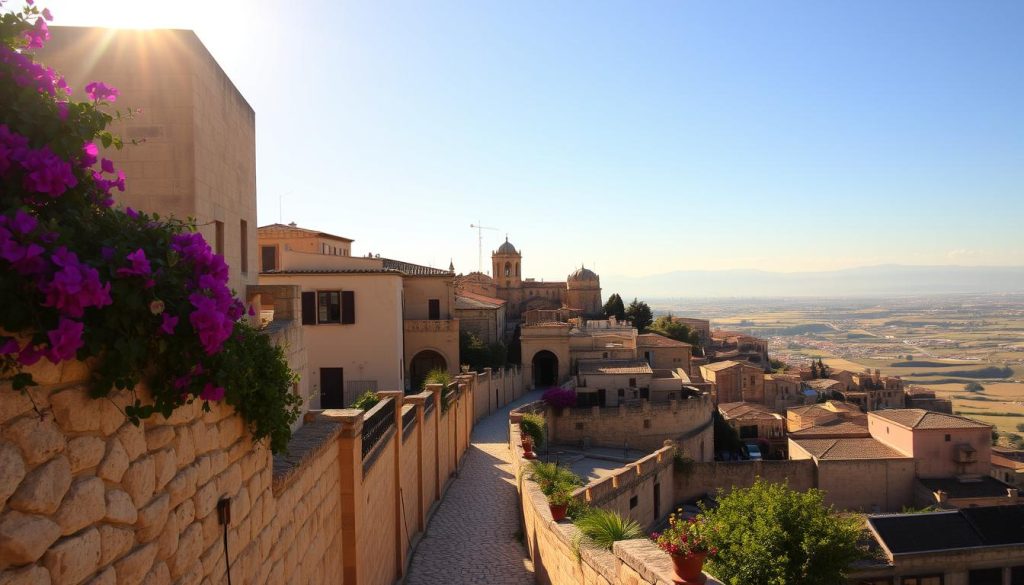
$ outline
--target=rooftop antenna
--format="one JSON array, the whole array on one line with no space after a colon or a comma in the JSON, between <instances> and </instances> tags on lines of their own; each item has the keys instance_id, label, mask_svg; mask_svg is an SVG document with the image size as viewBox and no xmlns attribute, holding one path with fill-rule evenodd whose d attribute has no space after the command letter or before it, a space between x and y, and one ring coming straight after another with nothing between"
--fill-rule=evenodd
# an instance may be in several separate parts
<instances>
[{"instance_id":1,"label":"rooftop antenna","mask_svg":"<svg viewBox=\"0 0 1024 585\"><path fill-rule=\"evenodd\" d=\"M498 228L483 226L478 223L474 224L471 224L470 227L478 231L478 272L483 273L482 268L482 231L487 230L498 231Z\"/></svg>"}]
</instances>

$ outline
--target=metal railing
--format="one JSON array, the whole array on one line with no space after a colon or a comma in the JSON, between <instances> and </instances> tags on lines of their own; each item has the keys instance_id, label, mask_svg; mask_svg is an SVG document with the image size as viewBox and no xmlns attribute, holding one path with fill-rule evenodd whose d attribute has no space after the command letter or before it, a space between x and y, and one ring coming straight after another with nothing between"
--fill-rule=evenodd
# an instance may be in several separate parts
<instances>
[{"instance_id":1,"label":"metal railing","mask_svg":"<svg viewBox=\"0 0 1024 585\"><path fill-rule=\"evenodd\" d=\"M373 449L386 432L394 426L395 402L393 399L387 398L374 410L373 408L370 415L364 419L362 431L362 457L365 458L369 452Z\"/></svg>"}]
</instances>

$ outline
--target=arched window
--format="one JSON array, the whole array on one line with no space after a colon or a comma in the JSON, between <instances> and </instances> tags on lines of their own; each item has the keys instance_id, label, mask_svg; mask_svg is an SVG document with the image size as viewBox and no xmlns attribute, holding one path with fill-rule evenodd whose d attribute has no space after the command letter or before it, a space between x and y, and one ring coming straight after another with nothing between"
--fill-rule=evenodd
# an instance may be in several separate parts
<instances>
[{"instance_id":1,"label":"arched window","mask_svg":"<svg viewBox=\"0 0 1024 585\"><path fill-rule=\"evenodd\" d=\"M520 267L518 262L516 263L515 264L515 276L518 277L520 276Z\"/></svg>"},{"instance_id":2,"label":"arched window","mask_svg":"<svg viewBox=\"0 0 1024 585\"><path fill-rule=\"evenodd\" d=\"M511 267L511 263L507 262L505 264L505 268L504 273L506 277L507 277L511 276L511 271L512 271Z\"/></svg>"}]
</instances>

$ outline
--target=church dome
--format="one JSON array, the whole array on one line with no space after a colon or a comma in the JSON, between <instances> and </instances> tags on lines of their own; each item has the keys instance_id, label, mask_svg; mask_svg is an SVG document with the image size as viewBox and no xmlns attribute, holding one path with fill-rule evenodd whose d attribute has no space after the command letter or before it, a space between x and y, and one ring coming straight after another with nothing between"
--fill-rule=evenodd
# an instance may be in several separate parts
<instances>
[{"instance_id":1,"label":"church dome","mask_svg":"<svg viewBox=\"0 0 1024 585\"><path fill-rule=\"evenodd\" d=\"M519 255L519 254L513 245L509 242L507 236L505 241L498 249L496 254L507 255Z\"/></svg>"},{"instance_id":2,"label":"church dome","mask_svg":"<svg viewBox=\"0 0 1024 585\"><path fill-rule=\"evenodd\" d=\"M599 278L597 274L591 270L581 266L581 267L569 275L566 282L598 282Z\"/></svg>"}]
</instances>

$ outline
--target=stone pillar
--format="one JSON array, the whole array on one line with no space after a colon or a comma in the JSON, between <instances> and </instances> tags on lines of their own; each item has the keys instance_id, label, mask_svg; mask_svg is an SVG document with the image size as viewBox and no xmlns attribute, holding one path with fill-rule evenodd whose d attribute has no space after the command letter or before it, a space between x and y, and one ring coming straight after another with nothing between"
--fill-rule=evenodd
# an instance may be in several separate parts
<instances>
[{"instance_id":1,"label":"stone pillar","mask_svg":"<svg viewBox=\"0 0 1024 585\"><path fill-rule=\"evenodd\" d=\"M440 384L426 384L426 391L433 395L434 407L434 414L433 418L435 422L435 443L433 469L434 487L435 501L439 501L441 497L440 468L440 439L441 429L440 425L441 413L441 394L443 386Z\"/></svg>"},{"instance_id":2,"label":"stone pillar","mask_svg":"<svg viewBox=\"0 0 1024 585\"><path fill-rule=\"evenodd\" d=\"M484 368L485 384L485 391L487 395L488 406L484 416L486 416L493 412L491 406L491 402L495 386L494 383L492 368L487 367Z\"/></svg>"},{"instance_id":3,"label":"stone pillar","mask_svg":"<svg viewBox=\"0 0 1024 585\"><path fill-rule=\"evenodd\" d=\"M337 420L341 423L342 428L339 440L340 492L341 526L342 530L341 542L343 573L343 583L359 583L361 575L365 573L365 561L358 558L357 537L366 529L362 524L360 510L366 505L362 487L363 472L362 467L362 443L363 411L356 409L344 409L323 411L323 416Z\"/></svg>"},{"instance_id":4,"label":"stone pillar","mask_svg":"<svg viewBox=\"0 0 1024 585\"><path fill-rule=\"evenodd\" d=\"M393 520L394 528L394 542L396 554L396 576L401 578L404 571L405 550L407 546L402 525L402 514L403 506L401 486L401 453L403 446L403 420L402 413L405 394L403 391L379 391L378 396L383 400L391 398L394 402L395 447L393 454L394 493L392 495L394 516Z\"/></svg>"},{"instance_id":5,"label":"stone pillar","mask_svg":"<svg viewBox=\"0 0 1024 585\"><path fill-rule=\"evenodd\" d=\"M425 423L424 409L426 401L430 396L430 392L422 392L419 394L406 396L405 401L415 406L417 423L415 432L417 436L417 470L417 485L416 532L424 532L426 523L426 511L423 506L424 478L425 464L423 454L423 431Z\"/></svg>"}]
</instances>

